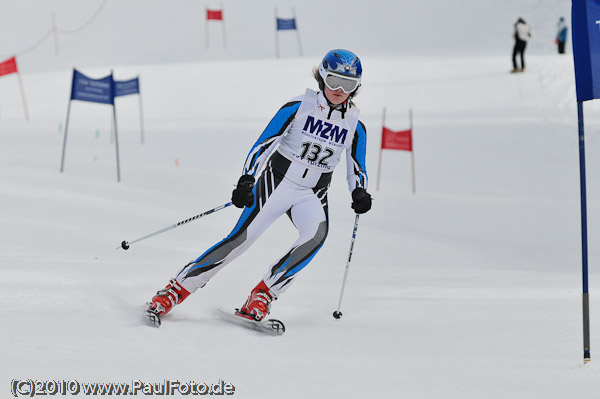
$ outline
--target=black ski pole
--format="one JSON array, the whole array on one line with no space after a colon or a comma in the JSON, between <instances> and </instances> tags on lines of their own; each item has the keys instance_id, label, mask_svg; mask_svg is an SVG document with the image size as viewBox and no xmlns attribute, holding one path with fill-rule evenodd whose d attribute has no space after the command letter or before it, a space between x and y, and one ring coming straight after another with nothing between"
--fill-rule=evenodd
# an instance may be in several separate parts
<instances>
[{"instance_id":1,"label":"black ski pole","mask_svg":"<svg viewBox=\"0 0 600 399\"><path fill-rule=\"evenodd\" d=\"M198 219L202 217L223 209L233 204L232 202L228 202L228 203L221 205L197 215L190 218L184 220L175 224L164 228L160 230L142 237L129 242L127 241L122 241L121 245L115 249L121 248L125 250L129 249L130 245L143 240L170 230Z\"/></svg>"},{"instance_id":2,"label":"black ski pole","mask_svg":"<svg viewBox=\"0 0 600 399\"><path fill-rule=\"evenodd\" d=\"M354 226L351 243L343 280L338 306L337 310L333 312L333 318L337 319L341 318L342 314L340 310L343 296L344 290L346 283L353 251L353 248L356 236L358 226L359 218L359 214L356 213Z\"/></svg>"}]
</instances>

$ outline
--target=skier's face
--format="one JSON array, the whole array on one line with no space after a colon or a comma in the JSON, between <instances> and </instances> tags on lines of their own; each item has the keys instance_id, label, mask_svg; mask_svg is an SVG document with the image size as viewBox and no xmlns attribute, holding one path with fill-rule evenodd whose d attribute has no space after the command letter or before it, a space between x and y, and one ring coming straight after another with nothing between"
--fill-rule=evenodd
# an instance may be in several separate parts
<instances>
[{"instance_id":1,"label":"skier's face","mask_svg":"<svg viewBox=\"0 0 600 399\"><path fill-rule=\"evenodd\" d=\"M344 93L341 87L336 90L332 90L330 89L325 85L324 89L324 93L327 99L334 105L338 105L342 103L347 100L350 94L351 93Z\"/></svg>"}]
</instances>

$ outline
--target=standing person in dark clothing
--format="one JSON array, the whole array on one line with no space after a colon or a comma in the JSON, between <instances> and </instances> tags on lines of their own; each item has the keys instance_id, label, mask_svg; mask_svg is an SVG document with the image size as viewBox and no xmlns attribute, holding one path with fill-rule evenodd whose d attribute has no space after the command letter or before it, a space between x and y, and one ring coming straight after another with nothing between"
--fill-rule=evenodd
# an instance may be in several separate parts
<instances>
[{"instance_id":1,"label":"standing person in dark clothing","mask_svg":"<svg viewBox=\"0 0 600 399\"><path fill-rule=\"evenodd\" d=\"M521 72L525 72L525 66L524 55L527 42L531 36L531 27L522 19L524 18L519 18L515 24L514 29L513 35L515 42L513 50L513 54L512 58L513 66L511 73ZM518 68L517 63L517 56L520 55L521 65L520 69Z\"/></svg>"},{"instance_id":2,"label":"standing person in dark clothing","mask_svg":"<svg viewBox=\"0 0 600 399\"><path fill-rule=\"evenodd\" d=\"M558 24L557 33L557 35L555 41L558 47L558 53L560 54L564 54L565 52L565 46L567 38L567 28L564 17L560 17Z\"/></svg>"}]
</instances>

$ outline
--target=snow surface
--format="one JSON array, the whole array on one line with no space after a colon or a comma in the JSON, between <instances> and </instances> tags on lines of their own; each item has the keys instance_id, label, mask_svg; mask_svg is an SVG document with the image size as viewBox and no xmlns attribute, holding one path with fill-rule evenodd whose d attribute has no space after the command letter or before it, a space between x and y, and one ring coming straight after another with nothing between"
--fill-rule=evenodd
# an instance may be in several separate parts
<instances>
[{"instance_id":1,"label":"snow surface","mask_svg":"<svg viewBox=\"0 0 600 399\"><path fill-rule=\"evenodd\" d=\"M357 100L369 133L367 163L375 206L360 221L340 320L334 320L354 221L342 165L336 170L329 196L331 227L325 246L288 291L273 305L272 316L284 320L288 331L281 337L268 337L227 324L218 318L214 309L239 307L272 261L284 254L295 239L295 229L284 216L249 250L173 311L158 330L144 325L139 315L144 303L184 265L230 232L241 212L233 207L134 245L127 252L117 248L122 240L130 241L228 201L248 150L281 104L314 84L310 72L320 57L152 64L124 65L114 69L118 80L141 74L145 123L145 144L140 144L138 97L117 98L122 182L116 182L115 150L110 131L111 107L73 101L64 174L59 172L71 71L67 69L22 74L32 120L25 121L15 76L0 78L0 393L7 398L12 378L114 382L180 380L212 383L222 379L236 386L234 398L341 398L536 398L599 397L600 387L597 346L600 341L600 287L598 231L600 220L600 111L598 103L585 104L589 238L592 363L582 365L581 267L578 142L572 58L550 54L529 54L527 73L511 75L507 55L440 56L433 54L404 56L379 54L363 57L364 87ZM384 151L380 192L376 187L382 112L385 105L390 129L407 128L409 108L413 108L417 194L411 194L409 153ZM82 71L96 78L109 73L104 66Z\"/></svg>"},{"instance_id":2,"label":"snow surface","mask_svg":"<svg viewBox=\"0 0 600 399\"><path fill-rule=\"evenodd\" d=\"M534 36L528 44L528 53L548 54L555 51L554 41L558 19L563 16L569 19L571 2L567 0L439 0L416 1L412 0L349 0L339 1L303 0L263 0L259 1L237 0L179 0L170 2L167 7L164 0L22 0L16 1L0 0L0 33L0 59L17 54L20 68L25 71L46 71L50 69L88 68L101 65L111 68L118 65L192 61L275 58L275 11L280 18L292 18L295 9L303 54L318 60L331 48L350 48L362 57L382 54L434 56L505 54L505 59L513 49L512 28L518 17L522 17L531 24ZM295 31L281 31L279 35L281 58L298 56L297 39ZM205 23L205 8L223 10L226 36L224 47L222 24L213 21ZM37 43L52 27L53 14L59 33ZM207 29L210 41L207 49L205 37ZM98 7L102 7L100 14L94 19Z\"/></svg>"}]
</instances>

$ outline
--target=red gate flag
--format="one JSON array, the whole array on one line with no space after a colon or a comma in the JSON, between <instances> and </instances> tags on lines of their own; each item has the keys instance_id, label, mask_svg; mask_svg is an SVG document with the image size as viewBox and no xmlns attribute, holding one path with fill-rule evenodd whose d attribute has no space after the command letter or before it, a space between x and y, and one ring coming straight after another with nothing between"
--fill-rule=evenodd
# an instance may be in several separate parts
<instances>
[{"instance_id":1,"label":"red gate flag","mask_svg":"<svg viewBox=\"0 0 600 399\"><path fill-rule=\"evenodd\" d=\"M380 184L382 157L383 150L387 149L407 151L411 152L411 161L412 189L414 195L416 192L416 184L414 160L414 154L412 134L413 127L412 122L412 110L409 110L410 129L398 131L393 131L385 127L385 121L386 109L384 106L382 121L382 129L381 148L379 152L377 187L376 190L379 191Z\"/></svg>"},{"instance_id":2,"label":"red gate flag","mask_svg":"<svg viewBox=\"0 0 600 399\"><path fill-rule=\"evenodd\" d=\"M223 20L222 11L223 10L211 10L207 9L207 20Z\"/></svg>"},{"instance_id":3,"label":"red gate flag","mask_svg":"<svg viewBox=\"0 0 600 399\"><path fill-rule=\"evenodd\" d=\"M28 113L26 101L23 86L21 79L20 73L18 71L17 64L15 55L13 57L1 62L0 63L0 76L8 75L11 74L16 73L20 88L24 107L25 115L26 120L28 120Z\"/></svg>"},{"instance_id":4,"label":"red gate flag","mask_svg":"<svg viewBox=\"0 0 600 399\"><path fill-rule=\"evenodd\" d=\"M393 131L383 126L382 134L381 149L388 149L408 151L412 151L412 129L399 131Z\"/></svg>"},{"instance_id":5,"label":"red gate flag","mask_svg":"<svg viewBox=\"0 0 600 399\"><path fill-rule=\"evenodd\" d=\"M0 63L0 76L6 75L19 72L18 71L15 57L13 57L9 59Z\"/></svg>"},{"instance_id":6,"label":"red gate flag","mask_svg":"<svg viewBox=\"0 0 600 399\"><path fill-rule=\"evenodd\" d=\"M217 10L211 10L206 7L206 17L207 23L205 23L205 28L206 48L209 49L209 32L208 21L212 20L214 21L221 22L223 33L223 48L226 48L226 39L225 24L223 16L223 9Z\"/></svg>"}]
</instances>

